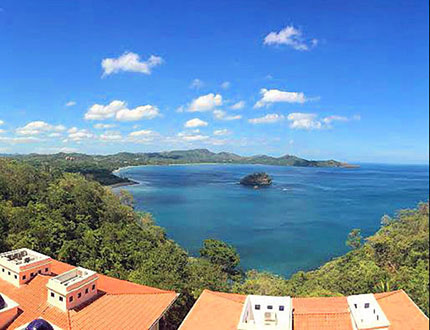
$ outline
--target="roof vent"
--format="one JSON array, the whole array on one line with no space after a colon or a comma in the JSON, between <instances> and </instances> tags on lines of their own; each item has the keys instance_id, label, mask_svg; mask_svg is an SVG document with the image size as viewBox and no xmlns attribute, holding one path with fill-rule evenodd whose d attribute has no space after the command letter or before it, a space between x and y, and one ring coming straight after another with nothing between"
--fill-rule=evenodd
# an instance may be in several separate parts
<instances>
[{"instance_id":1,"label":"roof vent","mask_svg":"<svg viewBox=\"0 0 430 330\"><path fill-rule=\"evenodd\" d=\"M240 318L237 330L254 330L273 329L292 330L292 302L291 297L258 296L253 295L249 295L246 299Z\"/></svg>"},{"instance_id":2,"label":"roof vent","mask_svg":"<svg viewBox=\"0 0 430 330\"><path fill-rule=\"evenodd\" d=\"M48 322L43 319L35 319L26 326L25 330L54 330L54 329L49 322Z\"/></svg>"},{"instance_id":3,"label":"roof vent","mask_svg":"<svg viewBox=\"0 0 430 330\"><path fill-rule=\"evenodd\" d=\"M18 287L26 283L38 274L50 274L51 270L51 263L52 259L49 257L29 249L24 248L3 253L0 254L0 278Z\"/></svg>"},{"instance_id":4,"label":"roof vent","mask_svg":"<svg viewBox=\"0 0 430 330\"><path fill-rule=\"evenodd\" d=\"M361 295L357 295L349 296L347 299L351 315L352 316L353 328L358 330L365 329L389 329L390 323L375 298L373 294L363 294Z\"/></svg>"}]
</instances>

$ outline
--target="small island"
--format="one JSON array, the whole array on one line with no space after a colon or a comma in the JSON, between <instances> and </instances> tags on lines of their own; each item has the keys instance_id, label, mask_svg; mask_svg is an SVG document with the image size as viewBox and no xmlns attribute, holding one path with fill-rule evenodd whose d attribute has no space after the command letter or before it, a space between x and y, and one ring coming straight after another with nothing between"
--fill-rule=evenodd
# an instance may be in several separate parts
<instances>
[{"instance_id":1,"label":"small island","mask_svg":"<svg viewBox=\"0 0 430 330\"><path fill-rule=\"evenodd\" d=\"M260 173L254 173L246 176L241 179L240 182L241 185L250 186L252 186L256 188L263 186L270 186L272 183L272 179L267 173L263 172L258 172Z\"/></svg>"}]
</instances>

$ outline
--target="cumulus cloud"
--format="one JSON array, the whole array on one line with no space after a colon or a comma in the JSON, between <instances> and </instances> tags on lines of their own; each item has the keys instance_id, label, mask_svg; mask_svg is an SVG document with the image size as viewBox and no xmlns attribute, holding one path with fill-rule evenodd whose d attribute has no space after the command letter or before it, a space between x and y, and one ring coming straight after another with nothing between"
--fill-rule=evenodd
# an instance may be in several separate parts
<instances>
[{"instance_id":1,"label":"cumulus cloud","mask_svg":"<svg viewBox=\"0 0 430 330\"><path fill-rule=\"evenodd\" d=\"M77 104L76 103L75 101L70 101L66 103L65 106L67 107L71 107Z\"/></svg>"},{"instance_id":2,"label":"cumulus cloud","mask_svg":"<svg viewBox=\"0 0 430 330\"><path fill-rule=\"evenodd\" d=\"M188 142L203 141L209 139L209 136L207 136L200 134L198 130L197 131L191 132L179 132L177 136L184 141Z\"/></svg>"},{"instance_id":3,"label":"cumulus cloud","mask_svg":"<svg viewBox=\"0 0 430 330\"><path fill-rule=\"evenodd\" d=\"M260 93L262 96L260 100L254 105L254 108L259 108L263 107L268 106L274 103L278 103L282 102L287 103L299 103L301 104L306 102L307 100L303 92L293 92L283 91L275 89L267 90L269 89L260 89Z\"/></svg>"},{"instance_id":4,"label":"cumulus cloud","mask_svg":"<svg viewBox=\"0 0 430 330\"><path fill-rule=\"evenodd\" d=\"M98 123L93 126L96 129L108 129L113 128L117 125L113 124L108 124Z\"/></svg>"},{"instance_id":5,"label":"cumulus cloud","mask_svg":"<svg viewBox=\"0 0 430 330\"><path fill-rule=\"evenodd\" d=\"M323 123L322 125L321 121L317 120L317 115L312 113L290 113L287 118L290 122L290 127L294 129L304 129L306 130L319 129L323 128Z\"/></svg>"},{"instance_id":6,"label":"cumulus cloud","mask_svg":"<svg viewBox=\"0 0 430 330\"><path fill-rule=\"evenodd\" d=\"M129 72L135 72L150 75L153 68L163 63L163 59L161 57L152 55L145 61L141 61L139 55L135 53L131 52L127 52L117 58L107 58L103 59L101 65L103 69L103 74L104 76L117 73L122 71Z\"/></svg>"},{"instance_id":7,"label":"cumulus cloud","mask_svg":"<svg viewBox=\"0 0 430 330\"><path fill-rule=\"evenodd\" d=\"M0 126L4 125L5 122L2 120L0 120Z\"/></svg>"},{"instance_id":8,"label":"cumulus cloud","mask_svg":"<svg viewBox=\"0 0 430 330\"><path fill-rule=\"evenodd\" d=\"M270 32L264 39L264 44L269 45L286 45L296 50L305 51L309 50L314 47L319 43L317 39L306 40L303 36L303 32L291 25L286 27L278 32Z\"/></svg>"},{"instance_id":9,"label":"cumulus cloud","mask_svg":"<svg viewBox=\"0 0 430 330\"><path fill-rule=\"evenodd\" d=\"M116 120L121 121L137 121L143 119L152 119L159 116L160 115L159 110L157 107L150 105L146 105L144 106L139 106L133 109L129 109L125 108L118 111L115 116Z\"/></svg>"},{"instance_id":10,"label":"cumulus cloud","mask_svg":"<svg viewBox=\"0 0 430 330\"><path fill-rule=\"evenodd\" d=\"M0 142L11 144L23 144L37 142L42 141L42 139L35 137L31 136L27 137L8 137L0 136Z\"/></svg>"},{"instance_id":11,"label":"cumulus cloud","mask_svg":"<svg viewBox=\"0 0 430 330\"><path fill-rule=\"evenodd\" d=\"M234 103L231 107L230 105L230 109L235 110L239 110L244 108L245 106L245 101L241 101Z\"/></svg>"},{"instance_id":12,"label":"cumulus cloud","mask_svg":"<svg viewBox=\"0 0 430 330\"><path fill-rule=\"evenodd\" d=\"M126 102L118 100L113 101L107 105L103 105L97 104L92 105L84 116L85 120L103 120L113 118L116 114L116 113L122 109L126 108Z\"/></svg>"},{"instance_id":13,"label":"cumulus cloud","mask_svg":"<svg viewBox=\"0 0 430 330\"><path fill-rule=\"evenodd\" d=\"M208 123L198 118L193 118L195 119L188 120L184 125L184 127L188 128L203 127L208 126Z\"/></svg>"},{"instance_id":14,"label":"cumulus cloud","mask_svg":"<svg viewBox=\"0 0 430 330\"><path fill-rule=\"evenodd\" d=\"M221 106L223 102L222 97L220 94L216 94L210 93L209 94L201 96L193 100L189 106L188 109L189 112L202 112L214 110L216 107Z\"/></svg>"},{"instance_id":15,"label":"cumulus cloud","mask_svg":"<svg viewBox=\"0 0 430 330\"><path fill-rule=\"evenodd\" d=\"M204 82L201 80L197 78L195 79L191 82L191 83L189 87L192 89L199 89L203 87L204 86Z\"/></svg>"},{"instance_id":16,"label":"cumulus cloud","mask_svg":"<svg viewBox=\"0 0 430 330\"><path fill-rule=\"evenodd\" d=\"M70 139L70 141L79 142L86 139L94 138L94 136L91 132L86 129L80 129L76 127L72 127L67 131L68 135L67 139L66 139L62 142L68 142Z\"/></svg>"},{"instance_id":17,"label":"cumulus cloud","mask_svg":"<svg viewBox=\"0 0 430 330\"><path fill-rule=\"evenodd\" d=\"M268 114L264 116L256 118L249 119L248 122L252 124L267 124L276 123L281 121L285 119L284 115L274 114Z\"/></svg>"},{"instance_id":18,"label":"cumulus cloud","mask_svg":"<svg viewBox=\"0 0 430 330\"><path fill-rule=\"evenodd\" d=\"M226 81L222 83L221 86L222 89L229 89L231 87L231 83L228 81Z\"/></svg>"},{"instance_id":19,"label":"cumulus cloud","mask_svg":"<svg viewBox=\"0 0 430 330\"><path fill-rule=\"evenodd\" d=\"M130 137L145 137L152 136L156 133L154 131L150 130L140 130L138 131L134 131L129 134Z\"/></svg>"},{"instance_id":20,"label":"cumulus cloud","mask_svg":"<svg viewBox=\"0 0 430 330\"><path fill-rule=\"evenodd\" d=\"M103 141L119 141L123 139L123 138L120 132L118 131L107 131L105 132L98 137Z\"/></svg>"},{"instance_id":21,"label":"cumulus cloud","mask_svg":"<svg viewBox=\"0 0 430 330\"><path fill-rule=\"evenodd\" d=\"M238 120L242 118L242 116L240 115L228 115L226 111L222 110L214 110L213 113L215 119L229 121Z\"/></svg>"},{"instance_id":22,"label":"cumulus cloud","mask_svg":"<svg viewBox=\"0 0 430 330\"><path fill-rule=\"evenodd\" d=\"M345 122L349 120L347 117L335 115L333 115L323 118L323 122L327 124L329 124L335 121L338 121Z\"/></svg>"},{"instance_id":23,"label":"cumulus cloud","mask_svg":"<svg viewBox=\"0 0 430 330\"><path fill-rule=\"evenodd\" d=\"M24 126L16 129L16 132L21 135L37 135L45 133L56 132L61 132L66 130L66 127L62 125L52 125L47 123L43 121L33 121L35 122L31 122Z\"/></svg>"},{"instance_id":24,"label":"cumulus cloud","mask_svg":"<svg viewBox=\"0 0 430 330\"><path fill-rule=\"evenodd\" d=\"M317 114L311 113L290 113L287 118L290 122L290 127L294 129L314 130L315 129L328 129L332 128L332 124L335 122L347 122L353 120L360 120L360 115L355 115L350 118L348 117L336 115L332 115L319 119Z\"/></svg>"},{"instance_id":25,"label":"cumulus cloud","mask_svg":"<svg viewBox=\"0 0 430 330\"><path fill-rule=\"evenodd\" d=\"M213 135L218 136L223 136L231 134L231 132L227 129L218 129L213 131Z\"/></svg>"},{"instance_id":26,"label":"cumulus cloud","mask_svg":"<svg viewBox=\"0 0 430 330\"><path fill-rule=\"evenodd\" d=\"M107 105L94 104L94 105L90 107L84 117L87 120L103 120L112 118L118 121L135 121L143 119L152 119L160 115L158 108L152 105L139 106L133 109L128 109L126 102L117 100L115 100Z\"/></svg>"}]
</instances>

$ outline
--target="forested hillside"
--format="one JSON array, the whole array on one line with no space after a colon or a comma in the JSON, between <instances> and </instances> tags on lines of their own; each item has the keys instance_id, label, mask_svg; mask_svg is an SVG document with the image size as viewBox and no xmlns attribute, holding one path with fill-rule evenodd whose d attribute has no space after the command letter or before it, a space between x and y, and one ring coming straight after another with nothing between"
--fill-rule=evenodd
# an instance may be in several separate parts
<instances>
[{"instance_id":1,"label":"forested hillside","mask_svg":"<svg viewBox=\"0 0 430 330\"><path fill-rule=\"evenodd\" d=\"M245 276L238 268L240 259L234 248L225 243L210 239L203 242L199 257L192 257L183 249L167 237L163 229L156 226L150 214L133 211L133 199L126 191L117 196L97 182L88 180L79 174L64 173L60 169L46 165L37 168L25 162L0 159L0 251L23 247L27 247L72 264L89 268L108 275L166 289L173 289L182 294L169 316L165 329L175 329L204 288L218 291L302 296L333 295L404 289L428 315L429 225L428 203L419 205L416 210L401 211L395 218L384 217L380 231L364 242L357 230L350 236L349 243L354 249L346 255L329 262L315 271L298 273L288 280L271 274L249 271Z\"/></svg>"},{"instance_id":2,"label":"forested hillside","mask_svg":"<svg viewBox=\"0 0 430 330\"><path fill-rule=\"evenodd\" d=\"M223 152L215 153L205 149L194 149L192 150L181 150L161 152L145 153L134 153L124 152L111 155L89 155L77 153L61 153L49 155L34 154L24 155L11 155L10 158L26 162L39 168L43 168L47 166L71 173L79 173L104 185L110 185L120 183L128 183L127 179L121 178L112 174L112 171L121 167L129 166L148 165L161 165L178 164L201 163L221 163L244 164L260 164L284 166L319 167L351 167L351 165L332 160L324 160L320 161L308 160L291 155L287 155L280 157L274 157L263 155L259 155L246 157L231 153Z\"/></svg>"}]
</instances>

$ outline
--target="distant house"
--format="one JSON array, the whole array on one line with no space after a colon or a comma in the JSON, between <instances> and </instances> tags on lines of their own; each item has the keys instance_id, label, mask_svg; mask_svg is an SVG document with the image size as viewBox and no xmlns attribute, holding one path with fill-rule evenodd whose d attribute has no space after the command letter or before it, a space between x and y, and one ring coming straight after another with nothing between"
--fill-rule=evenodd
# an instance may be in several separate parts
<instances>
[{"instance_id":1,"label":"distant house","mask_svg":"<svg viewBox=\"0 0 430 330\"><path fill-rule=\"evenodd\" d=\"M82 330L105 329L142 329L159 330L159 321L178 296L175 292L162 290L125 281L98 274L90 270L60 262L44 255L28 249L20 249L0 254L0 329L40 329L69 330L78 329Z\"/></svg>"},{"instance_id":2,"label":"distant house","mask_svg":"<svg viewBox=\"0 0 430 330\"><path fill-rule=\"evenodd\" d=\"M286 297L250 296L217 292L205 290L201 295L178 330L263 330L267 329L280 330L367 330L375 329L382 330L422 330L429 329L429 320L403 290L383 293L356 295L345 297L297 298Z\"/></svg>"}]
</instances>

